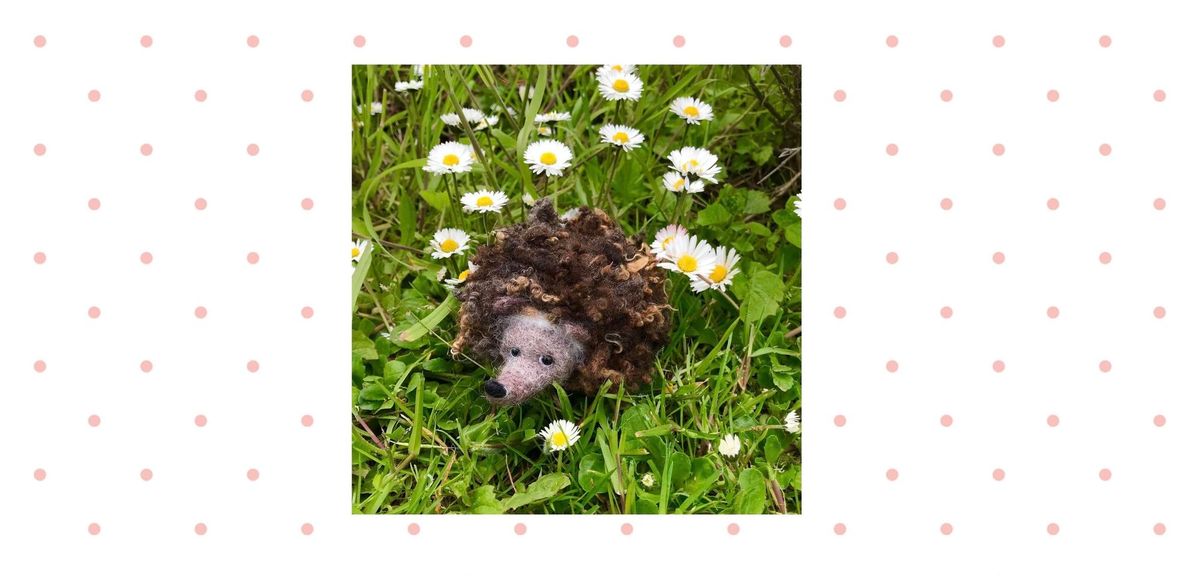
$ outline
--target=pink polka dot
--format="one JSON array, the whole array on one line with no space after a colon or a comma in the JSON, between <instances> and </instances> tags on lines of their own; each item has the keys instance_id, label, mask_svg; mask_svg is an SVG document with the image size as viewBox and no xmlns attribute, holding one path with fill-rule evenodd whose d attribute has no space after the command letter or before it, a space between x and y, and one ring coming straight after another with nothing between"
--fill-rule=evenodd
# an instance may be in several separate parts
<instances>
[{"instance_id":1,"label":"pink polka dot","mask_svg":"<svg viewBox=\"0 0 1200 576\"><path fill-rule=\"evenodd\" d=\"M41 360L37 360L34 364L34 368L35 372L39 373L43 373L46 369L46 363Z\"/></svg>"},{"instance_id":2,"label":"pink polka dot","mask_svg":"<svg viewBox=\"0 0 1200 576\"><path fill-rule=\"evenodd\" d=\"M843 523L838 523L834 525L833 529L836 535L844 535L846 531L846 525Z\"/></svg>"},{"instance_id":3,"label":"pink polka dot","mask_svg":"<svg viewBox=\"0 0 1200 576\"><path fill-rule=\"evenodd\" d=\"M207 419L205 415L201 414L194 417L194 424L198 427L204 427L207 423Z\"/></svg>"},{"instance_id":4,"label":"pink polka dot","mask_svg":"<svg viewBox=\"0 0 1200 576\"><path fill-rule=\"evenodd\" d=\"M252 468L247 471L246 475L249 481L257 481L260 476L259 470Z\"/></svg>"},{"instance_id":5,"label":"pink polka dot","mask_svg":"<svg viewBox=\"0 0 1200 576\"><path fill-rule=\"evenodd\" d=\"M252 373L256 373L260 367L259 363L255 360L250 360L247 364L247 370Z\"/></svg>"},{"instance_id":6,"label":"pink polka dot","mask_svg":"<svg viewBox=\"0 0 1200 576\"><path fill-rule=\"evenodd\" d=\"M1158 102L1163 102L1166 97L1166 92L1160 89L1154 92L1153 95L1154 100Z\"/></svg>"},{"instance_id":7,"label":"pink polka dot","mask_svg":"<svg viewBox=\"0 0 1200 576\"><path fill-rule=\"evenodd\" d=\"M144 373L148 373L152 371L153 365L151 361L146 360L140 363L140 368Z\"/></svg>"},{"instance_id":8,"label":"pink polka dot","mask_svg":"<svg viewBox=\"0 0 1200 576\"><path fill-rule=\"evenodd\" d=\"M1053 210L1051 211L1059 209L1060 204L1059 200L1055 198L1051 198L1047 200L1047 205L1048 209Z\"/></svg>"},{"instance_id":9,"label":"pink polka dot","mask_svg":"<svg viewBox=\"0 0 1200 576\"><path fill-rule=\"evenodd\" d=\"M1155 523L1153 530L1156 535L1161 535L1165 534L1166 530L1165 524L1161 523Z\"/></svg>"},{"instance_id":10,"label":"pink polka dot","mask_svg":"<svg viewBox=\"0 0 1200 576\"><path fill-rule=\"evenodd\" d=\"M314 313L313 309L308 306L304 306L301 311L302 318L308 319L312 317Z\"/></svg>"},{"instance_id":11,"label":"pink polka dot","mask_svg":"<svg viewBox=\"0 0 1200 576\"><path fill-rule=\"evenodd\" d=\"M91 198L88 202L88 208L94 211L99 209L101 204L98 198Z\"/></svg>"},{"instance_id":12,"label":"pink polka dot","mask_svg":"<svg viewBox=\"0 0 1200 576\"><path fill-rule=\"evenodd\" d=\"M260 42L259 37L255 35L251 35L246 38L246 43L249 47L254 48L258 46Z\"/></svg>"},{"instance_id":13,"label":"pink polka dot","mask_svg":"<svg viewBox=\"0 0 1200 576\"><path fill-rule=\"evenodd\" d=\"M893 35L889 35L886 39L886 45L891 48L897 47L898 43L898 38Z\"/></svg>"},{"instance_id":14,"label":"pink polka dot","mask_svg":"<svg viewBox=\"0 0 1200 576\"><path fill-rule=\"evenodd\" d=\"M258 253L253 251L248 253L246 258L248 263L253 265L259 263L260 257Z\"/></svg>"},{"instance_id":15,"label":"pink polka dot","mask_svg":"<svg viewBox=\"0 0 1200 576\"><path fill-rule=\"evenodd\" d=\"M199 319L204 319L207 315L207 311L204 306L200 306L195 308L194 315Z\"/></svg>"},{"instance_id":16,"label":"pink polka dot","mask_svg":"<svg viewBox=\"0 0 1200 576\"><path fill-rule=\"evenodd\" d=\"M567 46L573 48L578 46L579 42L579 38L575 35L569 35L566 40Z\"/></svg>"},{"instance_id":17,"label":"pink polka dot","mask_svg":"<svg viewBox=\"0 0 1200 576\"><path fill-rule=\"evenodd\" d=\"M1099 363L1099 367L1100 371L1106 373L1112 370L1112 366L1111 362L1107 360L1104 360Z\"/></svg>"},{"instance_id":18,"label":"pink polka dot","mask_svg":"<svg viewBox=\"0 0 1200 576\"><path fill-rule=\"evenodd\" d=\"M88 419L88 424L92 427L97 427L100 425L101 421L100 417L97 415L91 415Z\"/></svg>"},{"instance_id":19,"label":"pink polka dot","mask_svg":"<svg viewBox=\"0 0 1200 576\"><path fill-rule=\"evenodd\" d=\"M733 535L737 535L740 531L740 526L736 523L730 523L727 527L728 534Z\"/></svg>"},{"instance_id":20,"label":"pink polka dot","mask_svg":"<svg viewBox=\"0 0 1200 576\"><path fill-rule=\"evenodd\" d=\"M898 369L898 363L894 360L889 360L886 365L886 369L888 372L895 373Z\"/></svg>"},{"instance_id":21,"label":"pink polka dot","mask_svg":"<svg viewBox=\"0 0 1200 576\"><path fill-rule=\"evenodd\" d=\"M39 48L45 47L46 42L46 38L42 35L37 35L34 39L34 45Z\"/></svg>"},{"instance_id":22,"label":"pink polka dot","mask_svg":"<svg viewBox=\"0 0 1200 576\"><path fill-rule=\"evenodd\" d=\"M785 48L790 47L792 43L792 39L790 35L782 35L779 40L780 46Z\"/></svg>"},{"instance_id":23,"label":"pink polka dot","mask_svg":"<svg viewBox=\"0 0 1200 576\"><path fill-rule=\"evenodd\" d=\"M46 260L46 255L42 252L37 252L34 256L34 262L37 264L44 264Z\"/></svg>"},{"instance_id":24,"label":"pink polka dot","mask_svg":"<svg viewBox=\"0 0 1200 576\"><path fill-rule=\"evenodd\" d=\"M202 536L207 533L207 528L206 524L202 523L197 523L194 528L195 534Z\"/></svg>"},{"instance_id":25,"label":"pink polka dot","mask_svg":"<svg viewBox=\"0 0 1200 576\"><path fill-rule=\"evenodd\" d=\"M628 523L623 523L621 527L621 532L625 535L629 535L633 532L633 528L632 524Z\"/></svg>"},{"instance_id":26,"label":"pink polka dot","mask_svg":"<svg viewBox=\"0 0 1200 576\"><path fill-rule=\"evenodd\" d=\"M839 319L845 318L846 313L845 307L839 306L834 309L834 316Z\"/></svg>"},{"instance_id":27,"label":"pink polka dot","mask_svg":"<svg viewBox=\"0 0 1200 576\"><path fill-rule=\"evenodd\" d=\"M93 102L96 102L100 100L101 96L100 92L94 89L88 92L88 99Z\"/></svg>"},{"instance_id":28,"label":"pink polka dot","mask_svg":"<svg viewBox=\"0 0 1200 576\"><path fill-rule=\"evenodd\" d=\"M39 143L34 146L34 151L35 155L39 156L43 156L46 152L46 145Z\"/></svg>"},{"instance_id":29,"label":"pink polka dot","mask_svg":"<svg viewBox=\"0 0 1200 576\"><path fill-rule=\"evenodd\" d=\"M98 319L102 311L97 307L94 306L89 308L88 312L88 316L93 319Z\"/></svg>"},{"instance_id":30,"label":"pink polka dot","mask_svg":"<svg viewBox=\"0 0 1200 576\"><path fill-rule=\"evenodd\" d=\"M943 102L950 102L953 97L952 91L948 90L944 90L940 92L940 97Z\"/></svg>"},{"instance_id":31,"label":"pink polka dot","mask_svg":"<svg viewBox=\"0 0 1200 576\"><path fill-rule=\"evenodd\" d=\"M1047 92L1046 98L1051 102L1058 102L1060 95L1057 90L1052 89Z\"/></svg>"},{"instance_id":32,"label":"pink polka dot","mask_svg":"<svg viewBox=\"0 0 1200 576\"><path fill-rule=\"evenodd\" d=\"M304 102L309 102L313 100L314 94L312 90L307 89L302 91L301 97Z\"/></svg>"},{"instance_id":33,"label":"pink polka dot","mask_svg":"<svg viewBox=\"0 0 1200 576\"><path fill-rule=\"evenodd\" d=\"M1110 480L1112 476L1112 472L1109 469L1105 468L1099 471L1099 477L1102 481L1106 481Z\"/></svg>"},{"instance_id":34,"label":"pink polka dot","mask_svg":"<svg viewBox=\"0 0 1200 576\"><path fill-rule=\"evenodd\" d=\"M1048 524L1046 529L1048 534L1053 536L1059 534L1059 525L1055 523Z\"/></svg>"},{"instance_id":35,"label":"pink polka dot","mask_svg":"<svg viewBox=\"0 0 1200 576\"><path fill-rule=\"evenodd\" d=\"M301 527L301 531L303 535L311 535L314 529L312 523L304 523Z\"/></svg>"},{"instance_id":36,"label":"pink polka dot","mask_svg":"<svg viewBox=\"0 0 1200 576\"><path fill-rule=\"evenodd\" d=\"M148 252L143 252L140 256L140 261L144 264L149 264L153 261L153 257L152 253Z\"/></svg>"},{"instance_id":37,"label":"pink polka dot","mask_svg":"<svg viewBox=\"0 0 1200 576\"><path fill-rule=\"evenodd\" d=\"M313 209L314 204L313 200L309 198L304 198L301 203L302 209L307 210L305 211Z\"/></svg>"},{"instance_id":38,"label":"pink polka dot","mask_svg":"<svg viewBox=\"0 0 1200 576\"><path fill-rule=\"evenodd\" d=\"M685 36L680 35L676 35L673 39L673 43L675 47L680 48L684 46L686 42Z\"/></svg>"},{"instance_id":39,"label":"pink polka dot","mask_svg":"<svg viewBox=\"0 0 1200 576\"><path fill-rule=\"evenodd\" d=\"M993 146L992 150L994 155L999 156L1004 155L1005 151L1005 145L998 143Z\"/></svg>"},{"instance_id":40,"label":"pink polka dot","mask_svg":"<svg viewBox=\"0 0 1200 576\"><path fill-rule=\"evenodd\" d=\"M1165 308L1159 306L1154 309L1153 313L1156 318L1161 319L1165 317L1166 312Z\"/></svg>"},{"instance_id":41,"label":"pink polka dot","mask_svg":"<svg viewBox=\"0 0 1200 576\"><path fill-rule=\"evenodd\" d=\"M36 481L44 481L46 477L46 470L39 468L34 471L34 477Z\"/></svg>"},{"instance_id":42,"label":"pink polka dot","mask_svg":"<svg viewBox=\"0 0 1200 576\"><path fill-rule=\"evenodd\" d=\"M140 151L143 156L150 156L153 152L153 148L151 144L147 143L140 146Z\"/></svg>"},{"instance_id":43,"label":"pink polka dot","mask_svg":"<svg viewBox=\"0 0 1200 576\"><path fill-rule=\"evenodd\" d=\"M1001 360L997 360L993 363L992 367L995 372L1000 373L1005 370L1005 363Z\"/></svg>"},{"instance_id":44,"label":"pink polka dot","mask_svg":"<svg viewBox=\"0 0 1200 576\"><path fill-rule=\"evenodd\" d=\"M898 152L898 146L895 144L888 144L885 150L887 154L891 156L895 156Z\"/></svg>"},{"instance_id":45,"label":"pink polka dot","mask_svg":"<svg viewBox=\"0 0 1200 576\"><path fill-rule=\"evenodd\" d=\"M1056 415L1052 414L1047 417L1047 425L1051 427L1057 427L1060 422L1060 418Z\"/></svg>"},{"instance_id":46,"label":"pink polka dot","mask_svg":"<svg viewBox=\"0 0 1200 576\"><path fill-rule=\"evenodd\" d=\"M1005 45L1005 38L1001 35L997 35L993 37L992 42L995 47L1000 48Z\"/></svg>"},{"instance_id":47,"label":"pink polka dot","mask_svg":"<svg viewBox=\"0 0 1200 576\"><path fill-rule=\"evenodd\" d=\"M941 533L944 535L950 535L953 530L953 526L949 523L943 523L940 528Z\"/></svg>"},{"instance_id":48,"label":"pink polka dot","mask_svg":"<svg viewBox=\"0 0 1200 576\"><path fill-rule=\"evenodd\" d=\"M1049 318L1054 319L1058 317L1060 313L1059 309L1055 306L1052 306L1047 309L1046 313Z\"/></svg>"},{"instance_id":49,"label":"pink polka dot","mask_svg":"<svg viewBox=\"0 0 1200 576\"><path fill-rule=\"evenodd\" d=\"M101 529L100 525L96 523L91 523L88 527L88 532L92 535L97 535L100 533Z\"/></svg>"},{"instance_id":50,"label":"pink polka dot","mask_svg":"<svg viewBox=\"0 0 1200 576\"><path fill-rule=\"evenodd\" d=\"M941 425L945 427L950 427L953 423L953 417L947 414L942 416L940 420Z\"/></svg>"},{"instance_id":51,"label":"pink polka dot","mask_svg":"<svg viewBox=\"0 0 1200 576\"><path fill-rule=\"evenodd\" d=\"M1166 205L1165 199L1161 198L1154 199L1153 205L1155 209L1160 211L1165 209Z\"/></svg>"},{"instance_id":52,"label":"pink polka dot","mask_svg":"<svg viewBox=\"0 0 1200 576\"><path fill-rule=\"evenodd\" d=\"M312 427L314 420L311 415L304 415L301 419L302 426L307 427Z\"/></svg>"},{"instance_id":53,"label":"pink polka dot","mask_svg":"<svg viewBox=\"0 0 1200 576\"><path fill-rule=\"evenodd\" d=\"M460 46L464 48L468 48L472 46L473 42L473 38L469 35L462 35L459 40Z\"/></svg>"},{"instance_id":54,"label":"pink polka dot","mask_svg":"<svg viewBox=\"0 0 1200 576\"><path fill-rule=\"evenodd\" d=\"M1112 150L1111 146L1106 143L1099 146L1099 153L1103 156L1108 156L1111 154Z\"/></svg>"},{"instance_id":55,"label":"pink polka dot","mask_svg":"<svg viewBox=\"0 0 1200 576\"><path fill-rule=\"evenodd\" d=\"M419 534L420 530L420 526L416 523L410 523L407 528L408 533L411 535L415 535Z\"/></svg>"},{"instance_id":56,"label":"pink polka dot","mask_svg":"<svg viewBox=\"0 0 1200 576\"><path fill-rule=\"evenodd\" d=\"M1102 252L1099 256L1099 261L1103 264L1108 264L1112 261L1112 257L1110 253L1106 252Z\"/></svg>"},{"instance_id":57,"label":"pink polka dot","mask_svg":"<svg viewBox=\"0 0 1200 576\"><path fill-rule=\"evenodd\" d=\"M140 476L143 481L150 481L153 477L153 473L151 469L146 468L140 471Z\"/></svg>"},{"instance_id":58,"label":"pink polka dot","mask_svg":"<svg viewBox=\"0 0 1200 576\"><path fill-rule=\"evenodd\" d=\"M524 535L527 530L525 523L517 523L514 527L514 533L519 536Z\"/></svg>"},{"instance_id":59,"label":"pink polka dot","mask_svg":"<svg viewBox=\"0 0 1200 576\"><path fill-rule=\"evenodd\" d=\"M995 481L1001 481L1005 479L1006 473L1002 468L998 468L993 471L992 476Z\"/></svg>"},{"instance_id":60,"label":"pink polka dot","mask_svg":"<svg viewBox=\"0 0 1200 576\"><path fill-rule=\"evenodd\" d=\"M194 97L196 101L201 102L205 102L207 98L207 94L205 90L201 89L195 92Z\"/></svg>"},{"instance_id":61,"label":"pink polka dot","mask_svg":"<svg viewBox=\"0 0 1200 576\"><path fill-rule=\"evenodd\" d=\"M194 203L194 207L198 210L205 210L207 206L207 201L203 198L197 198Z\"/></svg>"},{"instance_id":62,"label":"pink polka dot","mask_svg":"<svg viewBox=\"0 0 1200 576\"><path fill-rule=\"evenodd\" d=\"M992 259L995 264L1002 264L1005 262L1006 258L1003 252L998 251L993 254Z\"/></svg>"},{"instance_id":63,"label":"pink polka dot","mask_svg":"<svg viewBox=\"0 0 1200 576\"><path fill-rule=\"evenodd\" d=\"M898 471L893 468L886 470L886 478L890 481L896 481L898 478Z\"/></svg>"},{"instance_id":64,"label":"pink polka dot","mask_svg":"<svg viewBox=\"0 0 1200 576\"><path fill-rule=\"evenodd\" d=\"M843 427L846 423L847 420L845 416L839 414L834 417L834 425L837 427Z\"/></svg>"},{"instance_id":65,"label":"pink polka dot","mask_svg":"<svg viewBox=\"0 0 1200 576\"><path fill-rule=\"evenodd\" d=\"M845 101L846 97L846 92L840 89L835 91L833 96L836 102L841 102Z\"/></svg>"},{"instance_id":66,"label":"pink polka dot","mask_svg":"<svg viewBox=\"0 0 1200 576\"><path fill-rule=\"evenodd\" d=\"M251 156L258 156L260 149L257 144L251 143L246 148L247 153Z\"/></svg>"},{"instance_id":67,"label":"pink polka dot","mask_svg":"<svg viewBox=\"0 0 1200 576\"><path fill-rule=\"evenodd\" d=\"M1104 48L1111 46L1112 40L1108 35L1102 35L1099 39L1099 45Z\"/></svg>"},{"instance_id":68,"label":"pink polka dot","mask_svg":"<svg viewBox=\"0 0 1200 576\"><path fill-rule=\"evenodd\" d=\"M847 204L845 200L840 198L834 200L834 208L840 211L845 209Z\"/></svg>"},{"instance_id":69,"label":"pink polka dot","mask_svg":"<svg viewBox=\"0 0 1200 576\"><path fill-rule=\"evenodd\" d=\"M953 313L953 309L949 306L941 307L940 314L943 318L948 319L952 317Z\"/></svg>"},{"instance_id":70,"label":"pink polka dot","mask_svg":"<svg viewBox=\"0 0 1200 576\"><path fill-rule=\"evenodd\" d=\"M147 35L143 35L140 40L140 43L143 47L148 48L152 46L153 40L151 36Z\"/></svg>"},{"instance_id":71,"label":"pink polka dot","mask_svg":"<svg viewBox=\"0 0 1200 576\"><path fill-rule=\"evenodd\" d=\"M894 252L888 252L885 257L886 261L890 264L896 264L898 261L898 254Z\"/></svg>"},{"instance_id":72,"label":"pink polka dot","mask_svg":"<svg viewBox=\"0 0 1200 576\"><path fill-rule=\"evenodd\" d=\"M952 209L953 205L953 201L949 198L943 198L940 202L940 207L944 210L948 210Z\"/></svg>"},{"instance_id":73,"label":"pink polka dot","mask_svg":"<svg viewBox=\"0 0 1200 576\"><path fill-rule=\"evenodd\" d=\"M358 35L354 37L353 42L354 46L361 48L365 46L366 42L366 38L362 35Z\"/></svg>"},{"instance_id":74,"label":"pink polka dot","mask_svg":"<svg viewBox=\"0 0 1200 576\"><path fill-rule=\"evenodd\" d=\"M1161 415L1156 415L1153 420L1155 427L1161 427L1165 425L1166 421L1165 416Z\"/></svg>"}]
</instances>

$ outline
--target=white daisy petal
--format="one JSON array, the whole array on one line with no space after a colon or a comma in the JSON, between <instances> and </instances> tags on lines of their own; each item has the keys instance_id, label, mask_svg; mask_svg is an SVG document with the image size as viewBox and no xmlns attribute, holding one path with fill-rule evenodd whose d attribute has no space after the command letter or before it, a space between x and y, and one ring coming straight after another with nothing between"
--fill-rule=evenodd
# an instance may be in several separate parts
<instances>
[{"instance_id":1,"label":"white daisy petal","mask_svg":"<svg viewBox=\"0 0 1200 576\"><path fill-rule=\"evenodd\" d=\"M597 78L611 73L622 72L629 74L635 74L638 66L630 64L614 64L612 65L604 65L598 68L596 72Z\"/></svg>"},{"instance_id":2,"label":"white daisy petal","mask_svg":"<svg viewBox=\"0 0 1200 576\"><path fill-rule=\"evenodd\" d=\"M471 273L475 271L476 267L474 264L468 261L468 268L459 273L456 277L447 279L445 279L444 284L451 286L456 286L466 281Z\"/></svg>"},{"instance_id":3,"label":"white daisy petal","mask_svg":"<svg viewBox=\"0 0 1200 576\"><path fill-rule=\"evenodd\" d=\"M530 144L524 154L524 160L535 174L545 173L551 176L561 176L564 170L570 166L573 155L569 148L561 142L554 140L540 140Z\"/></svg>"},{"instance_id":4,"label":"white daisy petal","mask_svg":"<svg viewBox=\"0 0 1200 576\"><path fill-rule=\"evenodd\" d=\"M359 262L362 256L369 250L370 246L369 242L365 239L352 243L352 262Z\"/></svg>"},{"instance_id":5,"label":"white daisy petal","mask_svg":"<svg viewBox=\"0 0 1200 576\"><path fill-rule=\"evenodd\" d=\"M672 101L669 107L670 111L682 118L689 124L698 124L703 121L713 120L712 107L708 104L701 101L695 98L687 97L680 97Z\"/></svg>"},{"instance_id":6,"label":"white daisy petal","mask_svg":"<svg viewBox=\"0 0 1200 576\"><path fill-rule=\"evenodd\" d=\"M548 113L535 115L534 123L544 123L564 121L569 121L571 118L571 112L552 112Z\"/></svg>"},{"instance_id":7,"label":"white daisy petal","mask_svg":"<svg viewBox=\"0 0 1200 576\"><path fill-rule=\"evenodd\" d=\"M466 232L460 229L452 228L444 228L437 231L430 242L433 248L432 256L436 259L442 259L465 252L468 247L470 239Z\"/></svg>"},{"instance_id":8,"label":"white daisy petal","mask_svg":"<svg viewBox=\"0 0 1200 576\"><path fill-rule=\"evenodd\" d=\"M508 201L508 197L504 192L496 191L480 190L480 191L464 194L461 199L464 212L493 212L498 213Z\"/></svg>"},{"instance_id":9,"label":"white daisy petal","mask_svg":"<svg viewBox=\"0 0 1200 576\"><path fill-rule=\"evenodd\" d=\"M739 437L733 434L727 434L720 440L718 448L719 453L727 457L736 457L740 451L741 445Z\"/></svg>"},{"instance_id":10,"label":"white daisy petal","mask_svg":"<svg viewBox=\"0 0 1200 576\"><path fill-rule=\"evenodd\" d=\"M787 413L784 420L784 425L786 430L791 433L796 434L800 433L800 424L799 415L794 410Z\"/></svg>"},{"instance_id":11,"label":"white daisy petal","mask_svg":"<svg viewBox=\"0 0 1200 576\"><path fill-rule=\"evenodd\" d=\"M436 146L430 151L424 170L440 174L469 172L475 159L473 151L469 146L456 142L444 142Z\"/></svg>"},{"instance_id":12,"label":"white daisy petal","mask_svg":"<svg viewBox=\"0 0 1200 576\"><path fill-rule=\"evenodd\" d=\"M668 244L664 250L665 260L658 262L660 267L685 274L692 278L694 275L707 276L713 271L717 263L716 255L711 246L706 242L688 234L684 234Z\"/></svg>"},{"instance_id":13,"label":"white daisy petal","mask_svg":"<svg viewBox=\"0 0 1200 576\"><path fill-rule=\"evenodd\" d=\"M689 146L669 153L668 159L674 169L684 175L693 175L701 179L716 183L715 177L722 169L716 165L718 158L706 149Z\"/></svg>"},{"instance_id":14,"label":"white daisy petal","mask_svg":"<svg viewBox=\"0 0 1200 576\"><path fill-rule=\"evenodd\" d=\"M629 126L608 124L600 128L601 141L605 143L612 144L621 147L624 151L629 151L639 147L644 141L644 136L637 130Z\"/></svg>"},{"instance_id":15,"label":"white daisy petal","mask_svg":"<svg viewBox=\"0 0 1200 576\"><path fill-rule=\"evenodd\" d=\"M652 253L658 257L665 258L666 254L665 250L671 243L687 234L687 230L679 225L671 224L659 230L656 234L653 242L651 246Z\"/></svg>"},{"instance_id":16,"label":"white daisy petal","mask_svg":"<svg viewBox=\"0 0 1200 576\"><path fill-rule=\"evenodd\" d=\"M546 448L550 451L561 451L566 449L578 441L579 437L579 429L574 423L564 420L556 420L544 428L539 434L545 441Z\"/></svg>"},{"instance_id":17,"label":"white daisy petal","mask_svg":"<svg viewBox=\"0 0 1200 576\"><path fill-rule=\"evenodd\" d=\"M797 216L802 218L802 196L798 194L796 197L794 202L795 212Z\"/></svg>"},{"instance_id":18,"label":"white daisy petal","mask_svg":"<svg viewBox=\"0 0 1200 576\"><path fill-rule=\"evenodd\" d=\"M636 101L640 98L643 86L642 80L635 75L627 72L618 72L614 71L599 76L600 90L601 94L605 99L610 101L625 100Z\"/></svg>"},{"instance_id":19,"label":"white daisy petal","mask_svg":"<svg viewBox=\"0 0 1200 576\"><path fill-rule=\"evenodd\" d=\"M740 271L736 266L740 258L735 249L718 246L714 251L716 262L711 272L703 275L694 275L691 281L692 290L698 293L710 288L724 292L727 286L731 283L733 277Z\"/></svg>"},{"instance_id":20,"label":"white daisy petal","mask_svg":"<svg viewBox=\"0 0 1200 576\"><path fill-rule=\"evenodd\" d=\"M394 87L396 91L400 92L411 91L409 90L415 91L421 89L424 83L419 77L418 79L410 81L397 81Z\"/></svg>"}]
</instances>

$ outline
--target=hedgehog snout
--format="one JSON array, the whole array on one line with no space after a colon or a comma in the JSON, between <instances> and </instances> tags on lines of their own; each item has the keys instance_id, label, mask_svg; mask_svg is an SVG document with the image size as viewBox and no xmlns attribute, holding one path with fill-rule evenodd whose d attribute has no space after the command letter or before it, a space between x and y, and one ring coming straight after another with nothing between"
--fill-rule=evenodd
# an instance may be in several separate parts
<instances>
[{"instance_id":1,"label":"hedgehog snout","mask_svg":"<svg viewBox=\"0 0 1200 576\"><path fill-rule=\"evenodd\" d=\"M488 379L484 385L484 391L489 397L498 399L506 396L507 392L503 385L498 381L494 379Z\"/></svg>"}]
</instances>

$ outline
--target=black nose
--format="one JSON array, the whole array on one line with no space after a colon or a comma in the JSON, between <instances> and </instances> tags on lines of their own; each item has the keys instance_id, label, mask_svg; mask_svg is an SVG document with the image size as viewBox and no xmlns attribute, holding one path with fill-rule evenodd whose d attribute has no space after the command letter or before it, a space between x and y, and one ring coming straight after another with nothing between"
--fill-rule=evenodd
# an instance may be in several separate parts
<instances>
[{"instance_id":1,"label":"black nose","mask_svg":"<svg viewBox=\"0 0 1200 576\"><path fill-rule=\"evenodd\" d=\"M484 391L489 397L496 398L502 398L506 396L506 390L497 380L489 379L484 383Z\"/></svg>"}]
</instances>

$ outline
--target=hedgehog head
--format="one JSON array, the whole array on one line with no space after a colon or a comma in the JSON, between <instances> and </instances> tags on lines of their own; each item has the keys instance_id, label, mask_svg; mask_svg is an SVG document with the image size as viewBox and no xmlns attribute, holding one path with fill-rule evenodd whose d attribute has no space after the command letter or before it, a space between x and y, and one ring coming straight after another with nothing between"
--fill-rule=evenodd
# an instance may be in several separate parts
<instances>
[{"instance_id":1,"label":"hedgehog head","mask_svg":"<svg viewBox=\"0 0 1200 576\"><path fill-rule=\"evenodd\" d=\"M501 321L502 327L499 342L502 360L498 375L484 383L484 393L493 405L516 405L541 391L554 382L561 382L568 379L585 358L586 350L580 339L579 327L573 324L550 322L544 315L531 309L526 313L514 315Z\"/></svg>"}]
</instances>

